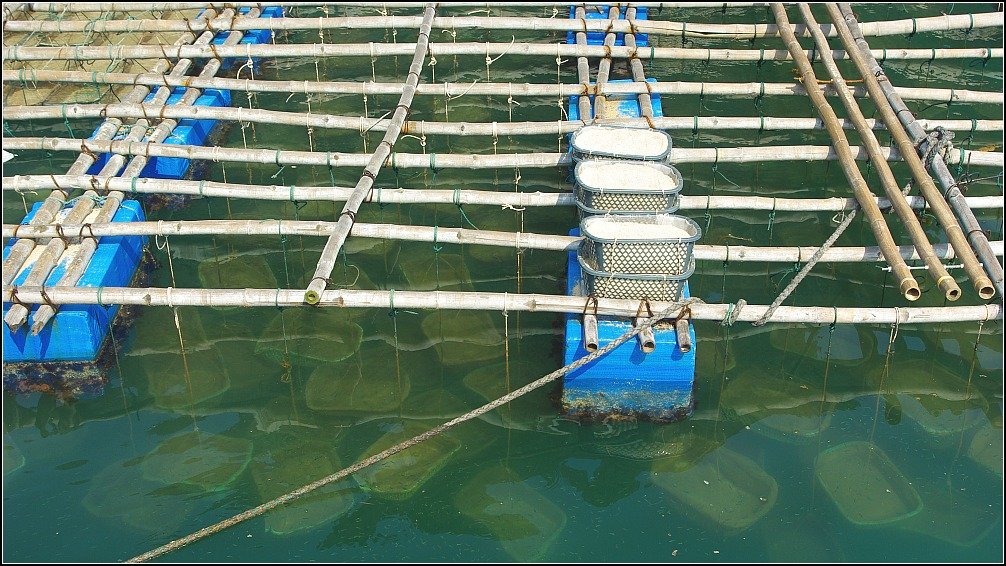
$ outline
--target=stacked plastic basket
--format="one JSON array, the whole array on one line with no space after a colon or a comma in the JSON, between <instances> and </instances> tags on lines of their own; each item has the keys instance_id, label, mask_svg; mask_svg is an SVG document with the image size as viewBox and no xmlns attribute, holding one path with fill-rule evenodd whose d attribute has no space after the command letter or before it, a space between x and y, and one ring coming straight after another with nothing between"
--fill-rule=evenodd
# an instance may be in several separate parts
<instances>
[{"instance_id":1,"label":"stacked plastic basket","mask_svg":"<svg viewBox=\"0 0 1006 566\"><path fill-rule=\"evenodd\" d=\"M644 299L667 301L679 301L685 283L694 270L693 245L701 236L701 228L690 219L672 214L678 210L682 178L679 172L668 164L672 138L664 132L648 129L591 125L578 130L571 138L572 155L575 162L575 196L581 219L580 228L583 239L578 254L586 293L605 298Z\"/></svg>"}]
</instances>

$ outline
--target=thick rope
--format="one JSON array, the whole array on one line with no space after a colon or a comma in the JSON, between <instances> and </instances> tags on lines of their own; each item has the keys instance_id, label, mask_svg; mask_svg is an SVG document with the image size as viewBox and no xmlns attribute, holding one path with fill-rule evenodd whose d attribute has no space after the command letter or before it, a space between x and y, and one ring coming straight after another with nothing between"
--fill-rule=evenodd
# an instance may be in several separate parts
<instances>
[{"instance_id":1,"label":"thick rope","mask_svg":"<svg viewBox=\"0 0 1006 566\"><path fill-rule=\"evenodd\" d=\"M814 254L789 284L771 304L762 316L757 320L752 322L752 326L761 326L767 323L776 310L796 288L816 264L828 249L832 246L851 223L855 217L858 209L854 209L847 215L834 232Z\"/></svg>"},{"instance_id":2,"label":"thick rope","mask_svg":"<svg viewBox=\"0 0 1006 566\"><path fill-rule=\"evenodd\" d=\"M695 298L690 298L676 303L639 325L634 326L602 348L529 384L484 405L346 468L279 497L147 552L129 559L128 563L142 562L159 557L259 515L348 476L433 437L459 424L480 416L545 385L570 372L608 353L659 321L669 317L675 312L702 300Z\"/></svg>"}]
</instances>

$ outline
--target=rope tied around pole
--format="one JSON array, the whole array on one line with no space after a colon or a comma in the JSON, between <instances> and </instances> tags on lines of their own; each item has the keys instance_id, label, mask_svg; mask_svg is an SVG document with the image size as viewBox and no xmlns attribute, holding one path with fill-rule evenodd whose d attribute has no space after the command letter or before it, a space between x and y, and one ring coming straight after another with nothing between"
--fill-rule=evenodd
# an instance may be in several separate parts
<instances>
[{"instance_id":1,"label":"rope tied around pole","mask_svg":"<svg viewBox=\"0 0 1006 566\"><path fill-rule=\"evenodd\" d=\"M303 486L286 494L142 554L125 561L129 563L143 562L159 557L269 511L346 477L438 435L459 424L469 421L542 387L608 353L658 322L693 304L703 302L697 298L689 298L673 303L666 309L637 326L633 325L623 334L595 352L589 354L491 402L470 411L330 475Z\"/></svg>"},{"instance_id":2,"label":"rope tied around pole","mask_svg":"<svg viewBox=\"0 0 1006 566\"><path fill-rule=\"evenodd\" d=\"M916 145L917 149L928 142L928 146L923 154L922 159L928 169L932 170L934 158L938 155L946 162L949 163L949 157L952 153L954 149L952 142L955 134L941 126L937 126L931 131Z\"/></svg>"}]
</instances>

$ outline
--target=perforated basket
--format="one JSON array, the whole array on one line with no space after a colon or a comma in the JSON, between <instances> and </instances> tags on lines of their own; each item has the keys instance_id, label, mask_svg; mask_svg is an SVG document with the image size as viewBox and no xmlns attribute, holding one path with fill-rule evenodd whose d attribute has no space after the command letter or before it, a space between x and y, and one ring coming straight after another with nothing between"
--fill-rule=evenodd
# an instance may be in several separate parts
<instances>
[{"instance_id":1,"label":"perforated basket","mask_svg":"<svg viewBox=\"0 0 1006 566\"><path fill-rule=\"evenodd\" d=\"M583 238L579 249L581 255L600 271L622 274L642 274L679 275L690 269L694 244L701 236L701 228L689 218L666 214L653 215L621 215L593 216L582 219L580 227Z\"/></svg>"},{"instance_id":2,"label":"perforated basket","mask_svg":"<svg viewBox=\"0 0 1006 566\"><path fill-rule=\"evenodd\" d=\"M616 214L673 213L679 208L679 193L683 185L682 175L675 168L655 163L620 160L587 160L577 164L574 171L575 183L574 191L577 205L584 214L580 217L590 214Z\"/></svg>"},{"instance_id":3,"label":"perforated basket","mask_svg":"<svg viewBox=\"0 0 1006 566\"><path fill-rule=\"evenodd\" d=\"M667 163L672 147L671 137L664 131L651 129L620 126L588 125L573 133L570 140L572 157L576 162L588 159L615 159Z\"/></svg>"},{"instance_id":4,"label":"perforated basket","mask_svg":"<svg viewBox=\"0 0 1006 566\"><path fill-rule=\"evenodd\" d=\"M645 299L661 301L675 301L680 300L684 286L694 269L694 259L683 273L676 275L617 274L594 269L582 255L578 254L577 258L582 270L582 280L585 292L601 298L632 299Z\"/></svg>"}]
</instances>

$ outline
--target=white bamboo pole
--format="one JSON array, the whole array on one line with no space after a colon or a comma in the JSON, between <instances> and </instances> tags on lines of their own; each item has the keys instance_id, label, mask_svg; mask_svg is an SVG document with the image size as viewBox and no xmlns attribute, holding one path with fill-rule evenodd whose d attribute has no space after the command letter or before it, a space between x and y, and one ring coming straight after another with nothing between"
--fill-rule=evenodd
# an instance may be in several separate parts
<instances>
[{"instance_id":1,"label":"white bamboo pole","mask_svg":"<svg viewBox=\"0 0 1006 566\"><path fill-rule=\"evenodd\" d=\"M4 118L9 121L53 119L81 119L101 117L132 118L218 120L248 123L282 124L316 128L373 131L386 131L390 122L389 118L369 118L319 113L302 113L240 107L219 107L113 103L109 104L77 104L30 106L9 106L4 109ZM622 118L597 120L599 124L613 123L669 130L689 130L695 132L709 130L824 130L818 118L682 116L667 116L631 119ZM470 122L407 121L402 125L403 132L421 132L425 135L502 136L561 134L574 132L584 124L578 120L557 121L484 123ZM926 120L926 126L959 131L1003 131L1003 120ZM867 119L866 123L873 129L887 129L882 120ZM841 119L843 129L854 129L854 124L847 119ZM993 93L1001 99L1002 93Z\"/></svg>"},{"instance_id":2,"label":"white bamboo pole","mask_svg":"<svg viewBox=\"0 0 1006 566\"><path fill-rule=\"evenodd\" d=\"M590 90L590 69L587 57L577 57L577 77L583 92ZM581 124L586 124L590 116L591 103L588 96L580 96L578 99L578 109L581 120ZM586 31L576 31L575 38L577 45L587 45ZM585 7L579 5L575 11L576 18L585 18Z\"/></svg>"},{"instance_id":3,"label":"white bamboo pole","mask_svg":"<svg viewBox=\"0 0 1006 566\"><path fill-rule=\"evenodd\" d=\"M237 46L180 46L134 45L39 47L13 45L2 48L2 57L9 61L92 60L109 60L169 58L288 57L367 57L409 55L415 52L416 43L370 44L249 44ZM604 46L529 43L521 42L499 43L444 43L438 43L430 55L458 55L532 57L603 57L609 55L614 58L643 58L701 61L791 61L791 56L784 50L729 49L652 47L644 48L612 47L606 50ZM966 48L900 49L874 50L875 56L891 60L922 60L1003 58L1003 48ZM836 59L847 59L847 54L843 51L835 50ZM282 21L282 18L265 18L257 21ZM814 56L814 51L806 51L805 56Z\"/></svg>"},{"instance_id":4,"label":"white bamboo pole","mask_svg":"<svg viewBox=\"0 0 1006 566\"><path fill-rule=\"evenodd\" d=\"M3 263L2 276L4 284L10 283L15 278L35 246L35 241L19 241L14 243ZM46 200L31 221L34 225L51 222L62 208L68 195L57 188ZM96 140L110 140L122 125L122 121L114 117L103 122L92 137ZM82 152L71 166L67 173L73 175L84 173L95 161L95 153L88 151ZM173 74L184 74L191 62L179 61L174 65L165 59L159 59L153 68L154 74L163 73L170 67ZM140 102L151 92L147 85L136 85L123 99L128 103ZM197 38L191 33L181 35L176 41L176 45L190 43L195 39L197 43L208 43L214 34L207 32ZM207 18L215 16L216 12L207 10L200 16Z\"/></svg>"},{"instance_id":5,"label":"white bamboo pole","mask_svg":"<svg viewBox=\"0 0 1006 566\"><path fill-rule=\"evenodd\" d=\"M96 32L181 31L290 30L361 29L415 29L421 27L422 16L396 16L393 21L390 16L360 16L309 18L282 17L261 20L244 16L217 18L204 22L164 19L108 20L10 20L3 26L6 33L19 32L80 32L92 29ZM637 20L631 28L627 20L609 20L499 16L481 17L471 16L443 16L434 19L432 27L438 29L528 30L537 31L611 31L615 33L642 33L724 39L755 39L779 36L777 26L770 24L709 24L655 20ZM988 12L863 23L864 33L869 36L894 35L972 29L1003 26L1003 12ZM793 32L798 36L809 36L805 25L796 25ZM837 37L832 25L823 25L822 29L827 37Z\"/></svg>"},{"instance_id":6,"label":"white bamboo pole","mask_svg":"<svg viewBox=\"0 0 1006 566\"><path fill-rule=\"evenodd\" d=\"M307 7L338 6L360 6L360 2L327 2L323 3L305 2L290 3L250 2L207 3L199 2L174 2L170 3L156 2L92 3L29 3L30 10L38 12L63 13L113 11L137 11L152 10L156 11L198 9L206 7L263 7L284 6ZM485 7L489 5L500 7L568 7L569 3L542 2L448 2L442 4L444 8L457 7ZM634 2L633 5L643 7L683 8L710 7L708 2ZM716 3L713 7L736 8L766 7L767 3L748 2L732 3ZM394 2L396 7L414 8L426 6L421 2ZM599 2L583 2L579 3L588 6L605 5Z\"/></svg>"},{"instance_id":7,"label":"white bamboo pole","mask_svg":"<svg viewBox=\"0 0 1006 566\"><path fill-rule=\"evenodd\" d=\"M467 310L578 313L583 311L585 297L560 295L473 292L425 291L372 291L344 289L322 291L317 305L341 308L394 308L452 310ZM275 289L215 289L100 287L44 287L45 295L53 304L123 304L169 306L202 306L277 307L304 306L302 291ZM865 308L851 307L803 307L781 306L773 314L771 322L825 324L929 324L941 322L985 321L1002 319L1002 305L993 303L974 306ZM767 309L767 305L746 305L738 312L735 305L694 302L689 305L692 320L722 321L729 310L733 310L739 321L751 322L760 318ZM635 316L641 302L633 300L599 298L597 302L598 313L606 315ZM4 285L2 296L3 302L12 302L13 298L26 302L45 303L41 287L18 287L14 296L13 287ZM657 312L672 308L672 303L653 301L650 306Z\"/></svg>"},{"instance_id":8,"label":"white bamboo pole","mask_svg":"<svg viewBox=\"0 0 1006 566\"><path fill-rule=\"evenodd\" d=\"M604 55L602 55L598 65L598 71L595 79L595 83L603 88L608 81L612 60L609 54L615 42L616 35L613 30L620 13L619 6L613 6L609 8L607 22L596 20L606 24L607 32L603 40ZM595 122L598 118L606 105L606 95L602 94L595 95L593 110L593 115L589 117ZM635 44L625 47L635 50ZM574 23L584 23L588 20L582 20ZM584 120L588 117L581 116Z\"/></svg>"},{"instance_id":9,"label":"white bamboo pole","mask_svg":"<svg viewBox=\"0 0 1006 566\"><path fill-rule=\"evenodd\" d=\"M335 94L400 95L404 86L400 83L304 81L296 81L185 77L175 78L149 73L115 73L22 69L4 69L1 76L4 82L34 83L39 82L69 82L83 84L139 84L155 86L165 85L204 88L215 88L253 92L272 92L314 94ZM599 89L592 84L586 88L579 84L477 83L445 83L438 84L421 84L417 86L416 95L457 97L467 95L542 97L554 98L562 96L604 94L638 94L647 92L647 86L634 83L609 83ZM747 97L762 96L806 96L806 91L798 83L740 83L672 81L649 83L651 92L664 95L694 95ZM951 89L896 87L896 91L906 100L931 101L1003 103L1003 93ZM864 97L868 95L864 86L853 87L853 96ZM822 85L826 95L835 96L835 91L831 85Z\"/></svg>"},{"instance_id":10,"label":"white bamboo pole","mask_svg":"<svg viewBox=\"0 0 1006 566\"><path fill-rule=\"evenodd\" d=\"M76 236L148 236L263 235L328 237L337 232L338 222L278 220L214 220L129 222L96 224L65 224L63 230L64 234ZM518 232L507 232L459 228L365 223L356 223L351 230L351 235L357 237L454 244L479 245L557 251L571 251L579 247L582 237ZM774 262L802 262L808 260L819 248L815 246L727 246L696 244L693 249L694 258L704 261ZM839 263L883 261L879 247L830 247L819 261ZM53 237L57 232L54 226L23 226L4 224L3 237L9 237L17 233L18 237L33 238ZM913 245L894 247L899 256L906 260L920 259ZM943 259L955 259L953 248L947 244L934 245L936 256ZM1001 240L992 247L998 255L1002 255L1003 247Z\"/></svg>"},{"instance_id":11,"label":"white bamboo pole","mask_svg":"<svg viewBox=\"0 0 1006 566\"><path fill-rule=\"evenodd\" d=\"M0 191L31 191L61 187L65 189L90 189L137 194L175 194L210 197L222 197L280 201L343 201L352 193L353 187L269 185L260 185L167 179L123 178L81 175L17 175L1 178ZM516 192L500 192L489 188L477 190L436 190L398 187L372 189L365 202L423 204L487 205L505 207L530 207L575 206L575 197L570 193ZM731 196L685 196L679 196L680 210L758 210L784 212L789 211L847 211L858 207L854 198L794 198ZM966 198L967 205L975 209L996 209L1004 206L1004 195ZM926 203L922 196L908 196L907 203L914 208L926 208ZM882 209L891 206L887 199L879 198L875 200Z\"/></svg>"},{"instance_id":12,"label":"white bamboo pole","mask_svg":"<svg viewBox=\"0 0 1006 566\"><path fill-rule=\"evenodd\" d=\"M7 150L90 151L97 153L109 153L157 156L232 162L245 162L282 165L306 165L363 167L370 161L370 155L335 152L316 152L287 150L210 147L141 142L82 140L63 138L6 137L2 141L2 148ZM402 168L468 168L472 169L525 167L540 168L571 165L571 157L566 153L488 154L420 154L392 153L385 165ZM671 163L742 163L760 161L820 161L836 159L833 148L828 146L764 146L731 148L672 148L670 155ZM1003 153L965 150L962 159L971 166L1003 167ZM862 147L851 147L852 155L858 160L865 160L869 157ZM902 159L896 149L884 148L884 158L896 161ZM957 163L962 157L959 151L950 156L950 163Z\"/></svg>"},{"instance_id":13,"label":"white bamboo pole","mask_svg":"<svg viewBox=\"0 0 1006 566\"><path fill-rule=\"evenodd\" d=\"M415 49L404 89L387 132L368 162L353 192L347 200L340 214L336 229L328 239L321 253L316 270L305 292L304 299L309 305L317 302L331 275L341 249L355 221L355 216L360 206L368 195L380 170L391 153L400 134L414 97L415 90L429 46L428 40L432 22L435 14L435 4L427 4Z\"/></svg>"},{"instance_id":14,"label":"white bamboo pole","mask_svg":"<svg viewBox=\"0 0 1006 566\"><path fill-rule=\"evenodd\" d=\"M840 99L848 116L855 124L862 143L867 150L877 173L880 183L910 239L922 257L930 276L949 302L959 300L961 293L960 287L936 255L925 231L912 209L908 206L901 193L901 188L886 160L881 156L881 145L875 134L867 125L861 108L844 87L846 83L832 55L832 51L811 10L809 4L799 3L799 10L813 37L826 70L841 94ZM912 148L913 153L910 158L916 157Z\"/></svg>"}]
</instances>

